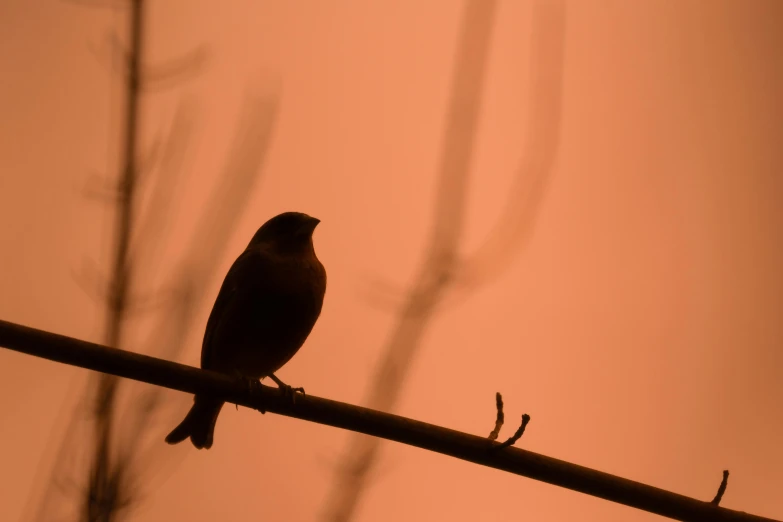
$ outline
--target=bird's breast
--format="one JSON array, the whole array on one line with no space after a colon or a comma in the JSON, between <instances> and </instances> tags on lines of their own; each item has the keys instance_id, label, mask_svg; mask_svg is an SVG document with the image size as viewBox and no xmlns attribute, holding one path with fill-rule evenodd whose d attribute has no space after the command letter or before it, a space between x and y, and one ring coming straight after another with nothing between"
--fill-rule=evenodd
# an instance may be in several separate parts
<instances>
[{"instance_id":1,"label":"bird's breast","mask_svg":"<svg viewBox=\"0 0 783 522\"><path fill-rule=\"evenodd\" d=\"M313 262L289 262L270 267L262 275L263 279L238 290L242 295L242 302L234 315L221 325L220 339L214 339L221 346L220 357L223 363L237 368L243 374L258 378L274 373L296 353L308 337L321 312L325 291L325 271L316 258Z\"/></svg>"}]
</instances>

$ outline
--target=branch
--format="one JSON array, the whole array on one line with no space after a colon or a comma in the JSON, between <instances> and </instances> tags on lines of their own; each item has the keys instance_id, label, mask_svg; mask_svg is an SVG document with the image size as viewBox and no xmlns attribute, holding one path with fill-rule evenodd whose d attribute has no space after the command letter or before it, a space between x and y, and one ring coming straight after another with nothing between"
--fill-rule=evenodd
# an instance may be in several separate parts
<instances>
[{"instance_id":1,"label":"branch","mask_svg":"<svg viewBox=\"0 0 783 522\"><path fill-rule=\"evenodd\" d=\"M533 4L530 45L531 49L530 60L527 129L522 155L500 215L482 242L472 253L462 256L458 280L465 291L495 280L509 268L515 256L530 243L538 215L551 182L561 139L566 31L566 4L562 1L541 0Z\"/></svg>"},{"instance_id":2,"label":"branch","mask_svg":"<svg viewBox=\"0 0 783 522\"><path fill-rule=\"evenodd\" d=\"M105 334L108 345L118 346L123 338L127 318L126 313L134 272L128 256L134 220L134 212L137 201L138 145L141 126L140 101L140 74L145 28L144 0L131 0L129 7L128 26L129 45L125 103L125 120L122 155L123 171L118 183L118 206L115 218L116 227L111 280L109 286L109 302ZM94 398L94 450L88 474L88 487L84 494L82 521L110 522L114 515L125 503L123 487L126 482L125 468L112 467L111 460L116 397L118 381L115 377L106 374L99 376Z\"/></svg>"},{"instance_id":3,"label":"branch","mask_svg":"<svg viewBox=\"0 0 783 522\"><path fill-rule=\"evenodd\" d=\"M716 505L577 465L510 446L493 452L501 444L487 439L399 416L309 395L298 397L295 404L280 389L261 385L250 388L244 382L225 375L123 350L108 347L0 320L0 346L31 355L189 393L204 393L243 406L384 438L552 484L678 520L698 522L781 522L720 507Z\"/></svg>"},{"instance_id":4,"label":"branch","mask_svg":"<svg viewBox=\"0 0 783 522\"><path fill-rule=\"evenodd\" d=\"M464 233L471 160L474 156L481 103L498 1L470 0L465 6L458 38L444 133L438 168L434 220L422 267L413 284L376 368L366 404L373 409L389 411L395 407L417 352L421 352L424 333L453 285L459 253L460 239ZM324 520L331 522L349 522L355 518L357 505L367 486L369 476L377 460L381 441L362 437L351 437L343 466L339 467L327 498Z\"/></svg>"},{"instance_id":5,"label":"branch","mask_svg":"<svg viewBox=\"0 0 783 522\"><path fill-rule=\"evenodd\" d=\"M504 423L504 419L503 404L502 396L498 391L496 394L496 406L497 412L495 426L491 433L489 434L488 439L494 441L498 438L501 429Z\"/></svg>"},{"instance_id":6,"label":"branch","mask_svg":"<svg viewBox=\"0 0 783 522\"><path fill-rule=\"evenodd\" d=\"M493 448L493 450L497 450L512 446L519 440L524 433L526 427L530 420L530 416L527 414L523 414L520 426L514 434L505 441L499 445Z\"/></svg>"},{"instance_id":7,"label":"branch","mask_svg":"<svg viewBox=\"0 0 783 522\"><path fill-rule=\"evenodd\" d=\"M496 440L504 423L504 417L502 396L498 391L496 394L496 405L497 413L495 426L492 432L489 434L488 439L492 441ZM526 427L530 420L530 416L527 414L523 414L521 424L515 433L505 441L498 445L493 447L493 451L512 446L519 440L524 433Z\"/></svg>"},{"instance_id":8,"label":"branch","mask_svg":"<svg viewBox=\"0 0 783 522\"><path fill-rule=\"evenodd\" d=\"M711 503L717 506L720 502L725 492L727 487L727 483L729 475L729 470L723 470L723 477L721 483L717 492Z\"/></svg>"}]
</instances>

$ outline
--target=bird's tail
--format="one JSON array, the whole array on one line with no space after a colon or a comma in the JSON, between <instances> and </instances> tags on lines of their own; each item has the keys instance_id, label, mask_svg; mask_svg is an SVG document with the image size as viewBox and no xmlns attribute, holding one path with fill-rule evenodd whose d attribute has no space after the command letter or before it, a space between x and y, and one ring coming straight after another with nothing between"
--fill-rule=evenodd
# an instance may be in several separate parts
<instances>
[{"instance_id":1,"label":"bird's tail","mask_svg":"<svg viewBox=\"0 0 783 522\"><path fill-rule=\"evenodd\" d=\"M181 423L169 433L165 440L169 444L177 444L190 437L192 443L198 449L204 448L208 449L212 446L214 430L217 419L224 402L196 395L194 399L194 403L187 415Z\"/></svg>"}]
</instances>

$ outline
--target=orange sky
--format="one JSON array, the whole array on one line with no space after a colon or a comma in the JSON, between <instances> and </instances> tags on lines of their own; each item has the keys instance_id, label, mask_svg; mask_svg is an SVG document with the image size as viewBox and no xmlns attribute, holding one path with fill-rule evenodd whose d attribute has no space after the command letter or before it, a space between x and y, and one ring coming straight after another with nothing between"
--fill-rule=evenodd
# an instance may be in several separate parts
<instances>
[{"instance_id":1,"label":"orange sky","mask_svg":"<svg viewBox=\"0 0 783 522\"><path fill-rule=\"evenodd\" d=\"M504 394L509 433L521 412L533 417L520 447L705 500L713 497L724 468L732 472L722 506L783 519L783 320L783 242L783 148L782 3L777 0L567 0L561 132L554 170L532 234L506 271L435 315L404 387L396 413L484 436L493 428L495 391ZM417 273L432 223L437 170L463 3L449 0L367 2L362 0L209 2L177 0L149 3L148 63L162 63L203 45L208 57L198 74L145 97L144 146L170 124L180 98L194 106L195 140L187 156L169 240L156 263L157 279L140 283L146 290L165 280L192 235L201 210L220 180L245 92L280 94L279 116L258 182L209 283L182 361L197 365L203 326L225 271L261 223L281 210L299 210L321 218L314 242L330 277L323 315L302 351L278 375L312 394L362 404L401 298ZM112 229L111 205L88 201L81 190L91 180L116 177L122 87L110 70L109 32L124 27L123 12L71 3L6 0L0 6L0 105L0 318L89 340L101 341L104 310L75 283L88 258L105 273ZM332 476L348 440L347 432L286 418L224 408L210 452L182 445L157 452L175 457L162 463L135 520L321 520ZM390 442L357 513L356 521L428 520L651 521L659 517L569 491ZM528 138L532 1L503 0L496 13L470 185L462 253L468 257L498 219ZM55 443L86 381L87 372L0 349L0 521L27 517L50 467ZM161 422L159 438L182 417L189 399L171 391L178 401ZM388 282L392 306L380 307L367 296L376 281Z\"/></svg>"}]
</instances>

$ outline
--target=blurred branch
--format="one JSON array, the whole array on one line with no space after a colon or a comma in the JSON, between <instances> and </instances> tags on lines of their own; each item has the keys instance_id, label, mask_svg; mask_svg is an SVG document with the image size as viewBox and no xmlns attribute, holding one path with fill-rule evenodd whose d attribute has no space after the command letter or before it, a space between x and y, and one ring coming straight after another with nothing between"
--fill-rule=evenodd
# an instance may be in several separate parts
<instances>
[{"instance_id":1,"label":"blurred branch","mask_svg":"<svg viewBox=\"0 0 783 522\"><path fill-rule=\"evenodd\" d=\"M463 17L457 48L449 109L440 166L434 225L423 267L406 300L378 368L367 405L372 408L389 411L396 403L405 377L419 348L424 331L437 310L454 300L455 289L473 290L508 267L513 256L528 240L550 176L559 141L563 61L565 8L561 0L540 2L533 5L530 107L526 148L503 213L483 244L468 258L459 258L459 241L462 234L467 195L468 174L473 152L492 26L497 6L495 0L468 0ZM352 518L378 454L380 440L356 436L350 441L344 465L339 468L327 503L326 520L330 522L348 522Z\"/></svg>"},{"instance_id":2,"label":"blurred branch","mask_svg":"<svg viewBox=\"0 0 783 522\"><path fill-rule=\"evenodd\" d=\"M109 289L109 299L105 334L107 345L120 346L123 336L124 316L132 280L132 269L129 256L132 229L134 221L136 178L138 170L140 115L140 81L145 17L144 0L131 0L129 4L127 66L123 159L124 167L118 186L118 203L113 267ZM117 386L117 378L104 374L98 380L95 401L94 451L90 464L87 489L84 493L81 518L85 522L110 522L115 516L116 512L127 505L128 499L124 498L124 467L113 466L111 448Z\"/></svg>"},{"instance_id":3,"label":"blurred branch","mask_svg":"<svg viewBox=\"0 0 783 522\"><path fill-rule=\"evenodd\" d=\"M213 277L238 221L248 204L270 146L277 118L280 95L276 85L271 89L262 87L262 93L248 92L243 102L225 165L211 196L194 228L187 248L173 265L169 279L162 289L154 291L155 301L167 304L155 321L145 342L145 352L172 359L178 357L186 345L199 305L206 295L207 283ZM126 513L129 506L138 503L142 485L149 490L150 476L167 461L182 458L183 453L169 451L162 455L160 446L151 444L157 437L156 415L165 404L162 388L132 387L127 393L128 406L116 421L112 458L106 475L118 500L115 505ZM133 264L135 273L158 269L163 264L158 256L167 237L168 223L176 206L184 160L193 132L193 103L180 103L165 139L148 189L151 193L145 205L139 205L128 257ZM84 432L85 417L78 408L66 429L44 497L29 508L37 510L36 520L73 519L74 515L60 516L62 508L54 498L66 499L79 487L74 477L78 477L77 467L87 460L83 446L93 444L91 434ZM105 304L109 289L95 267L79 280ZM126 301L125 318L139 311L139 292L134 292ZM74 484L67 491L59 485L64 483ZM89 394L87 401L94 401L93 394Z\"/></svg>"},{"instance_id":4,"label":"blurred branch","mask_svg":"<svg viewBox=\"0 0 783 522\"><path fill-rule=\"evenodd\" d=\"M129 256L136 265L146 261L154 262L155 256L165 242L169 228L163 225L169 222L176 208L176 190L182 174L187 150L193 139L195 115L194 102L180 100L176 108L165 140L156 141L161 144L160 153L156 159L155 176L151 175L152 167L146 176L151 194L137 225L134 229Z\"/></svg>"},{"instance_id":5,"label":"blurred branch","mask_svg":"<svg viewBox=\"0 0 783 522\"><path fill-rule=\"evenodd\" d=\"M544 0L534 4L531 28L530 92L527 105L529 109L528 130L521 160L501 216L482 244L468 257L463 258L459 272L459 283L474 287L487 282L502 273L510 264L515 253L529 240L555 165L560 139L560 130L562 118L562 101L565 34L565 7L562 0Z\"/></svg>"},{"instance_id":6,"label":"blurred branch","mask_svg":"<svg viewBox=\"0 0 783 522\"><path fill-rule=\"evenodd\" d=\"M76 339L0 320L0 346L31 355L189 393L203 393L246 407L345 429L406 444L559 486L678 520L698 522L779 522L774 520L728 509L706 502L517 448L501 448L502 444L477 436L390 414L309 395L298 397L295 403L278 388L259 385L249 390L246 381L233 379L226 375Z\"/></svg>"},{"instance_id":7,"label":"blurred branch","mask_svg":"<svg viewBox=\"0 0 783 522\"><path fill-rule=\"evenodd\" d=\"M168 89L174 84L191 79L202 72L209 59L209 53L205 45L201 45L184 55L155 66L145 66L143 71L139 63L138 75L145 81L138 86L145 91L156 91ZM121 63L118 73L127 81L126 75L128 75L133 67L131 54L126 49L118 35L113 31L107 33L100 43L89 42L88 48L98 62L114 70L110 65L116 63ZM125 6L124 2L119 5Z\"/></svg>"},{"instance_id":8,"label":"blurred branch","mask_svg":"<svg viewBox=\"0 0 783 522\"><path fill-rule=\"evenodd\" d=\"M159 89L200 71L208 54L202 46L182 59L151 70L142 70L142 45L144 37L144 0L118 3L128 9L128 40L127 48L113 31L105 42L111 59L119 62L125 88L124 127L122 151L123 172L120 180L111 186L103 181L93 194L118 205L111 280L102 276L96 267L77 276L77 282L107 309L106 330L107 345L122 345L124 326L133 314L156 303L169 302L170 306L153 332L156 344L165 339L166 356L174 357L185 345L186 333L192 325L195 310L205 290L205 284L217 264L227 240L212 242L215 248L205 252L188 252L189 258L182 262L168 300L161 299L159 291L144 297L132 288L134 280L143 268L143 263L152 259L166 237L166 222L175 207L176 187L192 128L192 106L180 103L166 140L156 139L144 154L140 149L139 100L144 79L145 86ZM107 375L102 375L86 393L86 402L95 403L87 416L77 408L64 434L47 487L41 500L36 503L37 521L60 517L55 497L76 496L79 512L66 517L87 521L112 521L134 501L138 502L138 472L150 473L141 466L137 450L150 426L152 417L161 405L160 390L143 387L141 395L129 394L131 409L123 418L117 418L117 379ZM276 114L263 99L243 112L239 132L252 135L253 143L248 143L247 136L237 136L243 147L228 164L233 170L221 178L220 184L231 188L216 191L229 199L212 204L208 225L194 234L199 240L214 234L228 238L238 215L242 213L266 150L269 130ZM142 206L143 179L151 180L149 204ZM67 492L60 485L73 484ZM86 475L86 485L77 479ZM276 108L276 96L271 105Z\"/></svg>"},{"instance_id":9,"label":"blurred branch","mask_svg":"<svg viewBox=\"0 0 783 522\"><path fill-rule=\"evenodd\" d=\"M458 39L446 125L440 160L434 222L421 270L410 291L376 369L367 404L372 409L390 411L397 402L404 379L420 347L423 335L429 322L453 281L457 262L459 242L463 230L469 168L474 153L477 125L494 20L497 7L497 0L469 0L463 14ZM325 519L331 522L347 522L352 518L378 456L380 440L357 436L350 438L343 465L339 466L326 502Z\"/></svg>"},{"instance_id":10,"label":"blurred branch","mask_svg":"<svg viewBox=\"0 0 783 522\"><path fill-rule=\"evenodd\" d=\"M203 300L207 289L206 282L211 279L240 217L248 203L271 143L272 132L277 121L279 93L264 96L252 96L245 100L227 164L219 183L198 222L188 248L182 256L172 272L173 303L157 322L145 344L155 346L157 354L170 359L178 357L184 347L188 331L192 326L197 305ZM119 449L123 461L134 461L136 467L143 467L140 462L149 455L139 449L144 433L149 431L153 416L162 401L162 389L146 387L138 396L128 412L127 432ZM160 445L153 448L162 449Z\"/></svg>"}]
</instances>

